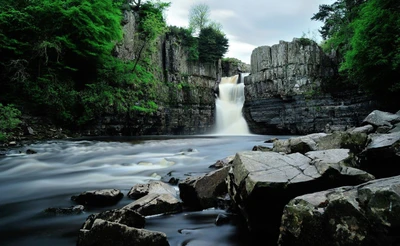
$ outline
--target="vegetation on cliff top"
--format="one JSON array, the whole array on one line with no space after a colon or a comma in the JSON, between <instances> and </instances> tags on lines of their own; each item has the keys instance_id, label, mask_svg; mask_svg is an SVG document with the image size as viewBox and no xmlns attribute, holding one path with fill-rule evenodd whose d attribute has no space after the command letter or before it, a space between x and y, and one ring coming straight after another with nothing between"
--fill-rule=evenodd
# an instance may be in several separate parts
<instances>
[{"instance_id":1,"label":"vegetation on cliff top","mask_svg":"<svg viewBox=\"0 0 400 246\"><path fill-rule=\"evenodd\" d=\"M198 4L191 7L189 15L189 28L175 27L170 27L170 33L178 37L182 40L182 44L188 48L190 61L198 61L206 63L212 63L223 57L228 50L229 44L225 34L223 33L221 24L210 19L210 10L207 4Z\"/></svg>"},{"instance_id":2,"label":"vegetation on cliff top","mask_svg":"<svg viewBox=\"0 0 400 246\"><path fill-rule=\"evenodd\" d=\"M147 1L133 6L122 0L43 0L21 1L1 0L0 9L0 98L1 117L13 119L18 115L11 104L15 104L19 108L37 115L42 115L51 118L60 124L69 127L77 127L90 123L106 113L127 115L139 112L153 112L157 107L154 101L156 97L155 86L158 82L153 75L154 68L147 54L154 47L154 41L167 30L162 12L170 5L166 3ZM134 8L139 15L139 39L143 39L143 46L137 51L135 61L121 60L113 55L115 45L122 39L123 10L129 11ZM7 124L0 129L3 134L16 124ZM9 120L14 123L18 121Z\"/></svg>"}]
</instances>

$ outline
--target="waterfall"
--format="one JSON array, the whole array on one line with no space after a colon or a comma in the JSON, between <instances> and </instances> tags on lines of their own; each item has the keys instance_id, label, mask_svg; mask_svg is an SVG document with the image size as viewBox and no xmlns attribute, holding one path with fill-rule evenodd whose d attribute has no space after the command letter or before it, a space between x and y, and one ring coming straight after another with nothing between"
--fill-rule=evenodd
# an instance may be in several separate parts
<instances>
[{"instance_id":1,"label":"waterfall","mask_svg":"<svg viewBox=\"0 0 400 246\"><path fill-rule=\"evenodd\" d=\"M245 99L244 96L244 77L249 74L242 74L229 77L222 77L219 86L219 95L216 100L216 134L227 135L243 135L250 134L247 124L243 116L242 111ZM240 78L240 83L237 83L239 76Z\"/></svg>"}]
</instances>

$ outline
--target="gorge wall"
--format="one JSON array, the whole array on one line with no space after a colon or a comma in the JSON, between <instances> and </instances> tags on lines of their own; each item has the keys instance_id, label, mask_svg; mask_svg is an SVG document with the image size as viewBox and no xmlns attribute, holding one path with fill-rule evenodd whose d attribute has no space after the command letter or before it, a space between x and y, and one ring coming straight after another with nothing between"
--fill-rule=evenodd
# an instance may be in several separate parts
<instances>
[{"instance_id":1,"label":"gorge wall","mask_svg":"<svg viewBox=\"0 0 400 246\"><path fill-rule=\"evenodd\" d=\"M251 74L245 78L245 97L244 114L251 131L258 134L304 134L323 131L327 128L338 129L359 125L362 121L377 104L362 93L357 91L349 91L338 93L328 93L322 90L324 83L329 83L330 79L337 74L337 66L335 59L325 54L316 42L306 39L295 39L291 42L280 41L280 43L272 46L262 46L253 50L251 57Z\"/></svg>"},{"instance_id":2,"label":"gorge wall","mask_svg":"<svg viewBox=\"0 0 400 246\"><path fill-rule=\"evenodd\" d=\"M134 135L201 134L209 132L214 125L215 117L215 100L214 89L221 76L221 63L211 64L204 64L196 62L192 62L188 60L189 55L188 50L176 36L172 35L164 35L157 40L157 49L153 51L150 58L154 67L154 75L160 82L156 91L158 108L156 112L148 114L138 112L134 115L128 116L111 114L102 118L96 128L86 132L87 134L94 135ZM137 17L133 11L126 11L124 21L124 37L122 42L115 48L115 55L124 60L135 60L143 41L139 40L135 34L137 29Z\"/></svg>"}]
</instances>

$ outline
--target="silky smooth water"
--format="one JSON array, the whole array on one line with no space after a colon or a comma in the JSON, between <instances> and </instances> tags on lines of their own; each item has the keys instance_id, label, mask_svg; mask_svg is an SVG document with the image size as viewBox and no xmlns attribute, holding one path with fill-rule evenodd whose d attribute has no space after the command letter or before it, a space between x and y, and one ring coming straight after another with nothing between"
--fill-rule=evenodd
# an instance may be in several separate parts
<instances>
[{"instance_id":1,"label":"silky smooth water","mask_svg":"<svg viewBox=\"0 0 400 246\"><path fill-rule=\"evenodd\" d=\"M216 134L227 135L245 135L250 134L247 123L243 116L242 111L243 106L245 101L244 92L244 85L243 81L238 81L239 79L239 74L231 77L222 77L219 86L219 94L216 100ZM247 75L245 74L241 74L241 80Z\"/></svg>"},{"instance_id":2,"label":"silky smooth water","mask_svg":"<svg viewBox=\"0 0 400 246\"><path fill-rule=\"evenodd\" d=\"M134 201L126 197L127 192L133 185L161 179L171 172L176 176L199 175L213 170L208 167L217 161L240 151L251 150L254 145L269 146L264 141L274 136L246 135L248 136L227 136L153 137L131 138L106 138L52 141L39 142L12 150L5 156L0 156L0 241L2 245L75 245L79 229L89 214L120 207ZM214 222L218 214L227 212L219 209L209 209L204 211L191 212L187 211L180 214L150 217L146 219L146 229L161 231L167 234L170 245L246 245L246 239L238 226L233 223L217 227ZM87 207L85 213L78 215L49 215L42 212L48 207L69 207L75 205L69 198L86 190L119 188L126 196L117 205L103 208ZM31 155L24 154L28 148L34 150L38 153Z\"/></svg>"}]
</instances>

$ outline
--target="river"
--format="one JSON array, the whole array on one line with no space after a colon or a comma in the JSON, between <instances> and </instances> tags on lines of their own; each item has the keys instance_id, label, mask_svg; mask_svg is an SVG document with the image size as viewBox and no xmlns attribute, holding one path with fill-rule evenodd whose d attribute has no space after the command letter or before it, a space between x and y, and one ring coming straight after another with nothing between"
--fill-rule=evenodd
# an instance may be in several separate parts
<instances>
[{"instance_id":1,"label":"river","mask_svg":"<svg viewBox=\"0 0 400 246\"><path fill-rule=\"evenodd\" d=\"M217 161L240 151L250 150L256 145L271 146L263 141L276 136L250 135L240 136L168 136L131 138L127 137L58 140L38 142L14 149L4 156L0 156L0 231L1 245L75 245L79 228L90 214L114 208L119 208L133 201L126 197L129 190L135 184L148 182L152 180L164 180L169 172L176 176L199 175L213 170L208 167ZM237 224L232 223L216 227L214 222L218 214L227 212L217 208L200 211L185 211L179 214L146 218L146 229L165 232L171 245L246 245L246 236ZM101 208L87 207L83 214L75 215L50 215L43 212L48 207L69 207L76 204L69 198L84 191L96 189L107 189L109 188L121 189L125 196L116 206ZM28 148L38 152L35 154L24 154Z\"/></svg>"}]
</instances>

